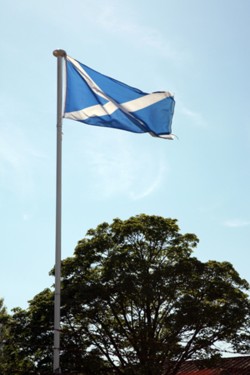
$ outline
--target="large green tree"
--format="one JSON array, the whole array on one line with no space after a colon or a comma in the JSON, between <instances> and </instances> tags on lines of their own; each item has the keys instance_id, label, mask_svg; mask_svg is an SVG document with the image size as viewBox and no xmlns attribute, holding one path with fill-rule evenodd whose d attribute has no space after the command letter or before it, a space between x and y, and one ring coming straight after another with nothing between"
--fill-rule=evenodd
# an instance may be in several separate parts
<instances>
[{"instance_id":1,"label":"large green tree","mask_svg":"<svg viewBox=\"0 0 250 375\"><path fill-rule=\"evenodd\" d=\"M4 301L1 297L0 300L0 375L2 374L5 369L6 365L5 354L6 342L8 338L8 324L10 317L7 312L7 310L5 306L4 305Z\"/></svg>"},{"instance_id":2,"label":"large green tree","mask_svg":"<svg viewBox=\"0 0 250 375\"><path fill-rule=\"evenodd\" d=\"M155 216L139 215L126 220L115 219L112 224L104 223L87 232L87 236L78 243L73 256L63 261L62 267L63 283L62 296L64 321L69 334L79 338L75 347L77 351L85 350L86 342L100 353L116 374L143 375L176 375L183 361L192 358L211 358L220 353L219 346L223 347L227 344L231 346L231 350L239 350L240 336L244 341L244 350L248 350L249 300L247 295L248 283L241 278L230 263L213 261L203 262L192 256L193 249L197 246L198 238L193 234L181 234L176 220Z\"/></svg>"},{"instance_id":3,"label":"large green tree","mask_svg":"<svg viewBox=\"0 0 250 375\"><path fill-rule=\"evenodd\" d=\"M26 375L33 374L48 375L52 372L54 309L54 293L49 289L45 289L31 300L27 309L14 308L9 316L0 299L0 375ZM105 368L107 367L96 348L88 349L91 344L78 325L71 319L69 314L63 312L62 317L61 356L61 366L65 373L83 373L87 375L99 375L106 374Z\"/></svg>"},{"instance_id":4,"label":"large green tree","mask_svg":"<svg viewBox=\"0 0 250 375\"><path fill-rule=\"evenodd\" d=\"M2 350L0 353L0 375L25 375L37 373L51 373L53 336L53 292L47 289L35 296L29 304L29 308L26 310L19 308L14 308L11 315L8 315L4 320L4 337L1 342Z\"/></svg>"},{"instance_id":5,"label":"large green tree","mask_svg":"<svg viewBox=\"0 0 250 375\"><path fill-rule=\"evenodd\" d=\"M82 373L89 375L119 374L124 375L176 375L183 361L190 359L209 359L220 355L222 349L229 348L234 351L246 353L249 349L249 314L250 304L247 293L248 283L241 278L230 263L213 261L201 262L191 254L198 243L198 238L193 234L181 234L176 220L155 216L139 215L126 220L115 219L111 224L104 223L88 231L86 237L79 242L72 257L65 259L62 263L61 349L61 365L63 372ZM46 289L30 300L28 310L14 309L12 315L8 315L2 301L0 301L0 375L51 374L53 346L53 291Z\"/></svg>"}]
</instances>

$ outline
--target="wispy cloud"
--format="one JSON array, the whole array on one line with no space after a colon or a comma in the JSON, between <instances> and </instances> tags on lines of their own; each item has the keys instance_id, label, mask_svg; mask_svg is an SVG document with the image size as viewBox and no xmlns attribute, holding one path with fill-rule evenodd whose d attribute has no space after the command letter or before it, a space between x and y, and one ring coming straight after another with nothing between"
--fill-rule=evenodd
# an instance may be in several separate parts
<instances>
[{"instance_id":1,"label":"wispy cloud","mask_svg":"<svg viewBox=\"0 0 250 375\"><path fill-rule=\"evenodd\" d=\"M186 107L182 107L181 109L181 113L190 121L191 121L194 126L199 127L206 127L206 124L204 119L201 113L194 111Z\"/></svg>"},{"instance_id":2,"label":"wispy cloud","mask_svg":"<svg viewBox=\"0 0 250 375\"><path fill-rule=\"evenodd\" d=\"M109 5L111 6L100 13L97 19L98 24L107 31L114 32L122 37L128 38L134 43L140 46L140 48L145 47L150 48L159 53L165 57L171 59L178 59L178 54L174 47L169 44L165 39L159 30L141 25L137 21L136 23L131 20L121 18L117 11L117 7Z\"/></svg>"},{"instance_id":3,"label":"wispy cloud","mask_svg":"<svg viewBox=\"0 0 250 375\"><path fill-rule=\"evenodd\" d=\"M176 45L176 39L173 43L170 39L170 33L167 35L158 28L143 24L143 19L138 13L137 6L115 0L106 0L105 3L101 0L84 0L84 2L78 2L78 12L74 12L74 21L67 30L68 36L76 38L83 33L83 13L84 15L84 25L88 31L88 35L87 42L97 44L96 35L99 33L103 34L106 33L113 36L109 41L107 34L107 46L114 42L116 37L119 44L124 42L142 49L142 48L149 49L152 55L157 54L169 60L173 60L176 63L187 59L187 51L184 47L178 48ZM59 0L57 0L49 7L49 11L44 5L39 5L35 8L28 2L18 9L23 15L27 14L32 15L32 19L43 20L45 25L56 25L58 29L65 27L58 16L58 10L60 14ZM72 12L72 7L70 2L65 2L61 11L65 11Z\"/></svg>"},{"instance_id":4,"label":"wispy cloud","mask_svg":"<svg viewBox=\"0 0 250 375\"><path fill-rule=\"evenodd\" d=\"M250 221L248 220L241 219L237 218L233 219L230 219L223 222L223 225L227 227L234 228L238 228L243 227L250 226Z\"/></svg>"},{"instance_id":5,"label":"wispy cloud","mask_svg":"<svg viewBox=\"0 0 250 375\"><path fill-rule=\"evenodd\" d=\"M167 172L167 168L164 166L162 162L160 162L157 166L156 170L154 171L154 175L152 180L150 184L150 182L148 182L148 186L144 187L145 188L137 192L136 191L132 191L130 194L130 197L134 200L138 200L150 195L152 193L158 189L160 187Z\"/></svg>"},{"instance_id":6,"label":"wispy cloud","mask_svg":"<svg viewBox=\"0 0 250 375\"><path fill-rule=\"evenodd\" d=\"M27 164L25 159L24 152L22 149L21 144L24 144L21 136L14 133L1 127L0 134L0 170L1 184L7 186L12 189L14 189L18 186L21 190L23 183L27 184L30 178L28 175ZM13 129L11 126L9 129Z\"/></svg>"},{"instance_id":7,"label":"wispy cloud","mask_svg":"<svg viewBox=\"0 0 250 375\"><path fill-rule=\"evenodd\" d=\"M30 213L24 212L22 215L22 219L24 222L29 221L32 219L32 215Z\"/></svg>"},{"instance_id":8,"label":"wispy cloud","mask_svg":"<svg viewBox=\"0 0 250 375\"><path fill-rule=\"evenodd\" d=\"M87 149L87 159L90 163L92 174L92 179L91 183L94 188L96 194L101 198L106 198L123 195L132 200L137 200L142 199L154 193L162 184L168 172L168 167L160 153L156 154L150 153L145 149L134 148L130 143L131 138L124 133L121 135L116 131L114 136L113 134L108 138L96 138L95 143L91 142L85 149Z\"/></svg>"},{"instance_id":9,"label":"wispy cloud","mask_svg":"<svg viewBox=\"0 0 250 375\"><path fill-rule=\"evenodd\" d=\"M33 190L34 184L32 175L35 167L35 161L44 157L39 151L35 149L20 128L9 121L1 121L0 134L0 175L1 187L2 187L13 192L14 191L20 193L29 193Z\"/></svg>"},{"instance_id":10,"label":"wispy cloud","mask_svg":"<svg viewBox=\"0 0 250 375\"><path fill-rule=\"evenodd\" d=\"M84 12L89 14L88 15L87 19L90 19L92 24L105 32L112 33L113 36L117 36L120 40L124 39L133 45L139 46L140 49L145 48L150 48L151 53L156 53L167 59L177 61L182 60L185 53L183 49L177 49L166 36L161 33L159 29L149 26L143 25L134 8L130 7L127 3L122 4L117 2L116 0L109 0L105 2L105 8L103 5L102 1L92 1L87 1L88 6L85 6Z\"/></svg>"}]
</instances>

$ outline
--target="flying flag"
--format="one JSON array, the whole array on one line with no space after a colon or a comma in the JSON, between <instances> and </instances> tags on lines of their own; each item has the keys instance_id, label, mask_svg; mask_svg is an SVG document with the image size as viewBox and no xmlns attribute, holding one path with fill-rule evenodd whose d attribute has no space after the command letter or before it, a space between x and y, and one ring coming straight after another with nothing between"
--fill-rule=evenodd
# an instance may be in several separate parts
<instances>
[{"instance_id":1,"label":"flying flag","mask_svg":"<svg viewBox=\"0 0 250 375\"><path fill-rule=\"evenodd\" d=\"M134 88L114 79L97 72L72 58L66 55L67 76L65 109L63 117L92 125L120 129L136 133L148 133L156 137L170 139L174 138L171 128L175 102L173 96L168 92L162 91L150 93L145 93L138 89Z\"/></svg>"}]
</instances>

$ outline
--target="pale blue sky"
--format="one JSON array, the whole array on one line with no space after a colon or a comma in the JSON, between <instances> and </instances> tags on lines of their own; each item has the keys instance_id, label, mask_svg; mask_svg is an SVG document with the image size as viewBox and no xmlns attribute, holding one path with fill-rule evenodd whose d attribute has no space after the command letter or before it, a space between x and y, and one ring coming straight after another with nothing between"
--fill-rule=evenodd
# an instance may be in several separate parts
<instances>
[{"instance_id":1,"label":"pale blue sky","mask_svg":"<svg viewBox=\"0 0 250 375\"><path fill-rule=\"evenodd\" d=\"M181 231L195 233L201 241L194 255L203 260L212 259L230 261L244 278L250 281L249 251L250 215L250 52L250 2L246 0L235 1L229 0L153 0L89 0L45 0L41 1L13 0L2 2L0 21L0 48L1 52L0 89L0 193L1 231L0 294L9 310L16 306L27 307L27 301L55 281L47 274L54 265L55 211L56 103L56 59L52 56L53 49L62 48L71 56L96 70L147 92L165 90L174 93L176 101L173 130L180 140L167 141L121 131L92 127L68 120L63 122L63 218L62 257L72 256L77 241L84 237L86 231L104 221L111 222L116 216L124 219L139 213L155 214L178 219Z\"/></svg>"}]
</instances>

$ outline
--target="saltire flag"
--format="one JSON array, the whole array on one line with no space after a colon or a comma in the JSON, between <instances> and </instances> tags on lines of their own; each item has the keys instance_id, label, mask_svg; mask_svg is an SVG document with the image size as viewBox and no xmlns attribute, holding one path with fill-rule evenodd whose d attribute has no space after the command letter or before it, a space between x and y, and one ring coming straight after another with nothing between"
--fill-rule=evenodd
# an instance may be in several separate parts
<instances>
[{"instance_id":1,"label":"saltire flag","mask_svg":"<svg viewBox=\"0 0 250 375\"><path fill-rule=\"evenodd\" d=\"M86 124L91 125L120 129L136 133L148 133L153 136L163 138L170 139L174 138L171 127L175 104L174 97L168 92L163 91L147 93L104 75L92 69L70 57L66 55L66 69L67 73L66 84L66 92L65 109L63 117L82 122Z\"/></svg>"}]
</instances>

